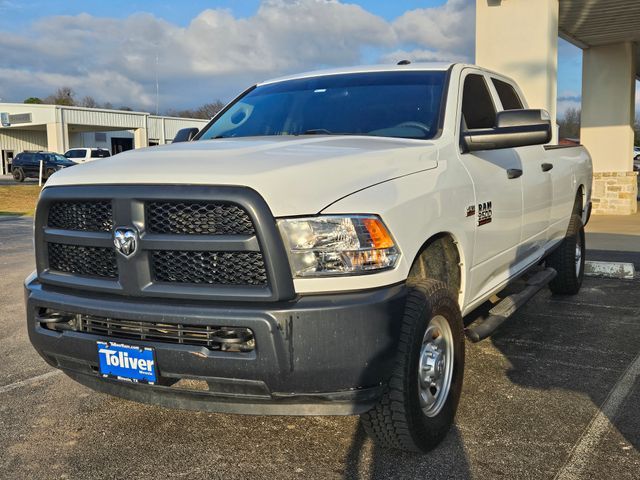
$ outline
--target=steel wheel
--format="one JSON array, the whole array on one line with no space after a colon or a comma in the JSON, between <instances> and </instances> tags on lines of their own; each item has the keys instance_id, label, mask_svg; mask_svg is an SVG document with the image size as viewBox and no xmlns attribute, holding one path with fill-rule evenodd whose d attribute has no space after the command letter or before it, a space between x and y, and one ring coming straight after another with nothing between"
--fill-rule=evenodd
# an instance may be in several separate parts
<instances>
[{"instance_id":1,"label":"steel wheel","mask_svg":"<svg viewBox=\"0 0 640 480\"><path fill-rule=\"evenodd\" d=\"M435 417L442 409L447 399L451 385L454 362L454 344L452 332L448 322L442 315L433 316L427 327L423 340L418 369L418 376L420 403L423 413L428 417Z\"/></svg>"}]
</instances>

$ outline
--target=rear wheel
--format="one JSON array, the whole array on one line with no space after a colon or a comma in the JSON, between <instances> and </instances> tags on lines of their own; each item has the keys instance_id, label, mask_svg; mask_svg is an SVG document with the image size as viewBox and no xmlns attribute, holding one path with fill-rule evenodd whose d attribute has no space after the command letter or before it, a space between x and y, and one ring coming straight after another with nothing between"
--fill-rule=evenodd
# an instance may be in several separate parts
<instances>
[{"instance_id":1,"label":"rear wheel","mask_svg":"<svg viewBox=\"0 0 640 480\"><path fill-rule=\"evenodd\" d=\"M20 168L14 168L12 169L12 173L13 179L17 182L23 182L25 178L24 171Z\"/></svg>"},{"instance_id":2,"label":"rear wheel","mask_svg":"<svg viewBox=\"0 0 640 480\"><path fill-rule=\"evenodd\" d=\"M585 236L584 229L580 215L572 214L566 236L560 245L546 260L546 266L554 268L557 272L557 276L549 283L549 287L552 292L556 294L562 294L573 295L578 293L582 285L584 274L585 250Z\"/></svg>"},{"instance_id":3,"label":"rear wheel","mask_svg":"<svg viewBox=\"0 0 640 480\"><path fill-rule=\"evenodd\" d=\"M391 377L383 386L383 395L376 406L360 417L366 431L379 446L410 451L426 452L438 445L446 435L453 422L461 392L464 367L464 340L462 319L457 302L445 284L434 280L420 280L411 286L407 299L397 354Z\"/></svg>"}]
</instances>

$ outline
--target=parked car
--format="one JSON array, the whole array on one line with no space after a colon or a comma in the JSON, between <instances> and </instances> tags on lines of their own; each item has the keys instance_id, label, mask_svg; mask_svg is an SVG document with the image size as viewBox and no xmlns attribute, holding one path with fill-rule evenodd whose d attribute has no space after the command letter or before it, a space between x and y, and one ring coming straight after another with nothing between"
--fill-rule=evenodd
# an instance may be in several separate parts
<instances>
[{"instance_id":1,"label":"parked car","mask_svg":"<svg viewBox=\"0 0 640 480\"><path fill-rule=\"evenodd\" d=\"M510 78L469 64L366 66L303 74L265 82L247 90L191 140L160 147L123 152L108 162L96 162L56 174L40 195L35 222L36 272L26 279L27 323L31 343L48 363L95 390L143 402L216 412L287 415L360 415L365 430L380 446L425 452L441 442L452 424L462 389L466 335L473 342L488 336L523 303L546 285L556 294L577 294L584 278L585 228L591 209L592 161L583 146L547 146L553 132L548 112L528 108L519 87ZM500 293L504 299L482 317L483 308ZM524 414L535 424L534 408ZM463 325L463 315L479 321ZM524 284L518 292L503 290Z\"/></svg>"},{"instance_id":2,"label":"parked car","mask_svg":"<svg viewBox=\"0 0 640 480\"><path fill-rule=\"evenodd\" d=\"M69 159L73 160L75 162L80 163L93 160L100 158L111 157L109 150L101 148L73 148L65 152L64 156Z\"/></svg>"},{"instance_id":3,"label":"parked car","mask_svg":"<svg viewBox=\"0 0 640 480\"><path fill-rule=\"evenodd\" d=\"M13 160L12 165L12 174L15 181L22 182L27 178L38 178L40 173L40 163L43 162L42 169L43 175L43 179L46 180L57 171L70 166L76 165L76 163L57 153L40 151L34 152L26 151L18 154Z\"/></svg>"}]
</instances>

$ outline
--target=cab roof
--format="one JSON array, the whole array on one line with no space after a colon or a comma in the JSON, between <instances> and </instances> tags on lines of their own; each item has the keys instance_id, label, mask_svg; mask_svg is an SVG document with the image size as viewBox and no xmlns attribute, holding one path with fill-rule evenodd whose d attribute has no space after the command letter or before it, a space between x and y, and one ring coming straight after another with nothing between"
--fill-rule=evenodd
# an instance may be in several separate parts
<instances>
[{"instance_id":1,"label":"cab roof","mask_svg":"<svg viewBox=\"0 0 640 480\"><path fill-rule=\"evenodd\" d=\"M452 67L455 63L445 62L434 62L432 63L413 63L398 65L385 64L371 65L364 65L331 69L317 70L279 77L258 83L258 86L290 80L300 79L321 76L357 73L382 72L417 71L445 71Z\"/></svg>"}]
</instances>

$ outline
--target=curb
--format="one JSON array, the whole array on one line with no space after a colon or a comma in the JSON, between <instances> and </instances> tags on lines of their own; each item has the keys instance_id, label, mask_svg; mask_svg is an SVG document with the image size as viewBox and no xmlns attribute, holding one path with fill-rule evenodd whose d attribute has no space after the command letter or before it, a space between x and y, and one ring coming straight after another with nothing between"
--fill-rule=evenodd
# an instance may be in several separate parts
<instances>
[{"instance_id":1,"label":"curb","mask_svg":"<svg viewBox=\"0 0 640 480\"><path fill-rule=\"evenodd\" d=\"M585 275L590 276L623 279L635 279L635 271L634 264L631 263L621 262L585 261Z\"/></svg>"}]
</instances>

